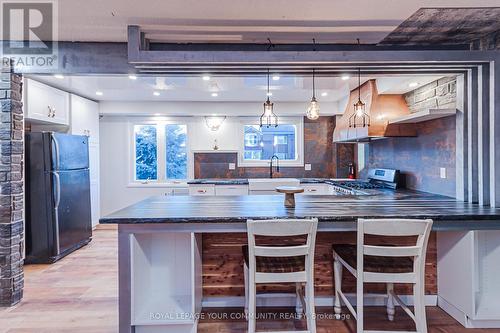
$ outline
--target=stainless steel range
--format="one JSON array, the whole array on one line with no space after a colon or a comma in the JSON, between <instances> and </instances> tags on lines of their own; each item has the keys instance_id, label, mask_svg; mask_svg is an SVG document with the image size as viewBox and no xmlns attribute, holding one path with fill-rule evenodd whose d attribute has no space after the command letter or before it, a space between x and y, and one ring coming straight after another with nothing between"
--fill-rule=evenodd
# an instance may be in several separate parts
<instances>
[{"instance_id":1,"label":"stainless steel range","mask_svg":"<svg viewBox=\"0 0 500 333\"><path fill-rule=\"evenodd\" d=\"M366 180L331 181L330 183L334 188L334 190L342 194L363 195L373 194L385 190L394 190L400 186L400 174L399 170L391 169L370 169L368 173L368 179Z\"/></svg>"}]
</instances>

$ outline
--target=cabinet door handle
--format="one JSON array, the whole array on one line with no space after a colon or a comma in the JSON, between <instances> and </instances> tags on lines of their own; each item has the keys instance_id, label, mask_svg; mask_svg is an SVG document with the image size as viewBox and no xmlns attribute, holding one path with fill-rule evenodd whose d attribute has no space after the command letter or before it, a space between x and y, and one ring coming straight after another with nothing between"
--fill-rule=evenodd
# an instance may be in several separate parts
<instances>
[{"instance_id":1,"label":"cabinet door handle","mask_svg":"<svg viewBox=\"0 0 500 333\"><path fill-rule=\"evenodd\" d=\"M54 108L52 108L52 118L54 118L56 114L56 109Z\"/></svg>"},{"instance_id":2,"label":"cabinet door handle","mask_svg":"<svg viewBox=\"0 0 500 333\"><path fill-rule=\"evenodd\" d=\"M318 190L316 189L309 189L309 192L315 192Z\"/></svg>"},{"instance_id":3,"label":"cabinet door handle","mask_svg":"<svg viewBox=\"0 0 500 333\"><path fill-rule=\"evenodd\" d=\"M52 108L49 106L47 106L48 110L48 114L47 115L48 117L52 117Z\"/></svg>"}]
</instances>

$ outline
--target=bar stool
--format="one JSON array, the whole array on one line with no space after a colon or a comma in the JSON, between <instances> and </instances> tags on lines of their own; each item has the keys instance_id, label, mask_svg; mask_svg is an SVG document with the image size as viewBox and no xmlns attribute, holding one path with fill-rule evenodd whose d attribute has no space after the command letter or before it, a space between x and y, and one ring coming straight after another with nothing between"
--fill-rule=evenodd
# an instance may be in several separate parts
<instances>
[{"instance_id":1,"label":"bar stool","mask_svg":"<svg viewBox=\"0 0 500 333\"><path fill-rule=\"evenodd\" d=\"M248 333L254 333L256 328L256 285L267 283L296 283L296 292L304 307L307 321L307 332L316 333L314 297L314 256L315 242L318 220L314 219L275 219L273 220L247 220L248 246L242 248L245 260L244 267L245 289L245 309L248 314ZM299 245L269 246L256 245L256 236L289 237L307 235L305 244ZM302 294L302 284L305 284L305 298Z\"/></svg>"},{"instance_id":2,"label":"bar stool","mask_svg":"<svg viewBox=\"0 0 500 333\"><path fill-rule=\"evenodd\" d=\"M359 219L357 229L357 245L333 245L335 296L335 304L334 309L336 316L341 317L341 299L357 321L357 333L382 332L380 331L366 331L363 327L363 283L386 283L387 289L387 314L390 321L394 320L395 309L394 304L399 305L414 321L416 325L416 332L427 333L427 328L424 297L425 275L425 260L428 241L433 222L430 218L425 220L405 219ZM365 244L364 235L391 236L417 236L416 244L412 246L401 246L385 245L377 246ZM357 305L355 310L341 290L342 274L343 265L357 280ZM406 283L413 284L414 308L414 314L394 292L394 283Z\"/></svg>"}]
</instances>

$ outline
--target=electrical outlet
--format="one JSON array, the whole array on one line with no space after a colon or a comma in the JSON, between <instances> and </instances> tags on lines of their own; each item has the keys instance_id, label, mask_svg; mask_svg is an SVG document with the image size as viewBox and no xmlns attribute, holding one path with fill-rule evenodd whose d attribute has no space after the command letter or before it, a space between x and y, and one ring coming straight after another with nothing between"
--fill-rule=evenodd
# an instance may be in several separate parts
<instances>
[{"instance_id":1,"label":"electrical outlet","mask_svg":"<svg viewBox=\"0 0 500 333\"><path fill-rule=\"evenodd\" d=\"M441 167L440 170L440 178L445 179L446 177L446 168Z\"/></svg>"},{"instance_id":2,"label":"electrical outlet","mask_svg":"<svg viewBox=\"0 0 500 333\"><path fill-rule=\"evenodd\" d=\"M311 168L311 164L305 164L305 170L307 171L311 171L312 167Z\"/></svg>"},{"instance_id":3,"label":"electrical outlet","mask_svg":"<svg viewBox=\"0 0 500 333\"><path fill-rule=\"evenodd\" d=\"M229 163L229 170L235 170L236 167L235 163Z\"/></svg>"}]
</instances>

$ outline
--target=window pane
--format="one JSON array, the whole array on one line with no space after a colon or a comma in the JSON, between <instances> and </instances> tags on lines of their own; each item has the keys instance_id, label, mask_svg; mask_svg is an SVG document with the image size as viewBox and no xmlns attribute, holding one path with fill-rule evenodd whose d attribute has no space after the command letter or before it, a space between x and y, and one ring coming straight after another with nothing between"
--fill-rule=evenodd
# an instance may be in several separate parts
<instances>
[{"instance_id":1,"label":"window pane","mask_svg":"<svg viewBox=\"0 0 500 333\"><path fill-rule=\"evenodd\" d=\"M187 148L186 144L187 132L187 125L166 125L166 179L187 179Z\"/></svg>"},{"instance_id":2,"label":"window pane","mask_svg":"<svg viewBox=\"0 0 500 333\"><path fill-rule=\"evenodd\" d=\"M269 160L273 155L277 155L281 160L297 160L295 143L296 143L296 125L286 125L283 124L276 127L270 127L268 128L264 126L261 129L259 125L244 125L244 140L245 144L244 149L244 160Z\"/></svg>"},{"instance_id":3,"label":"window pane","mask_svg":"<svg viewBox=\"0 0 500 333\"><path fill-rule=\"evenodd\" d=\"M135 145L135 176L136 180L157 180L157 133L156 126L152 125L134 125Z\"/></svg>"}]
</instances>

